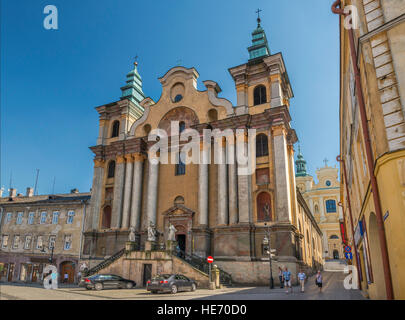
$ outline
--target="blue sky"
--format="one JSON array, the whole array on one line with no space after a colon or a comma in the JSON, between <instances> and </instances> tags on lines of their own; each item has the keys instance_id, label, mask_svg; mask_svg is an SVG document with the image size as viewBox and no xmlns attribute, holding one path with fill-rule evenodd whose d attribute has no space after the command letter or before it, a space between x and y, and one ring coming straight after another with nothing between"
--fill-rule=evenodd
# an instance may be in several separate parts
<instances>
[{"instance_id":1,"label":"blue sky","mask_svg":"<svg viewBox=\"0 0 405 320\"><path fill-rule=\"evenodd\" d=\"M199 89L203 89L202 80L216 80L224 91L220 94L236 104L236 93L233 81L227 69L248 61L247 47L251 44L251 33L256 26L256 10L261 7L262 26L266 32L272 54L282 51L295 96L291 101L292 126L296 129L310 174L323 164L322 160L327 157L331 166L336 164L335 158L339 151L338 113L339 95L339 60L338 19L330 11L331 1L319 0L304 1L298 0L215 0L158 0L154 1L126 0L46 0L1 0L1 185L8 191L11 173L13 185L24 194L26 187L34 185L36 169L40 169L38 193L51 193L55 177L55 193L69 192L73 187L85 192L91 189L93 170L93 156L88 147L95 145L98 133L98 114L93 107L119 100L126 73L132 68L133 57L139 55L139 71L143 79L143 92L157 101L161 93L160 83L157 79L180 62L183 66L196 68L200 74ZM55 5L59 12L59 30L45 30L43 8L49 4Z\"/></svg>"}]
</instances>

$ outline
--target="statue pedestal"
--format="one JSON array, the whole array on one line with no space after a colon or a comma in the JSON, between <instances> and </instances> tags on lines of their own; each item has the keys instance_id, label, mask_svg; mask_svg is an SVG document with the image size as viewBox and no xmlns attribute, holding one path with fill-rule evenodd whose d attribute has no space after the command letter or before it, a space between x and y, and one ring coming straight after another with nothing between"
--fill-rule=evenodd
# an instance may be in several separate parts
<instances>
[{"instance_id":1,"label":"statue pedestal","mask_svg":"<svg viewBox=\"0 0 405 320\"><path fill-rule=\"evenodd\" d=\"M145 242L145 251L150 251L154 250L156 242L157 241L153 241L147 240Z\"/></svg>"},{"instance_id":2,"label":"statue pedestal","mask_svg":"<svg viewBox=\"0 0 405 320\"><path fill-rule=\"evenodd\" d=\"M169 240L167 240L166 245L166 251L170 252L174 252L176 251L177 241Z\"/></svg>"},{"instance_id":3,"label":"statue pedestal","mask_svg":"<svg viewBox=\"0 0 405 320\"><path fill-rule=\"evenodd\" d=\"M128 251L135 251L136 249L136 242L134 241L135 242L129 241L127 241L125 247L127 252Z\"/></svg>"}]
</instances>

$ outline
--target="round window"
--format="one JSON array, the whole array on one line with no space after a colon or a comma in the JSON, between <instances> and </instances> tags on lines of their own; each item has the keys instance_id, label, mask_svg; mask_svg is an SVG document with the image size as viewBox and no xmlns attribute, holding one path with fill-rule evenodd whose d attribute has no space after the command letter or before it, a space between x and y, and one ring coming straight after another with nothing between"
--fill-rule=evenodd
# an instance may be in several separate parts
<instances>
[{"instance_id":1,"label":"round window","mask_svg":"<svg viewBox=\"0 0 405 320\"><path fill-rule=\"evenodd\" d=\"M329 186L327 187L331 186L331 183L328 179L326 182L326 186Z\"/></svg>"}]
</instances>

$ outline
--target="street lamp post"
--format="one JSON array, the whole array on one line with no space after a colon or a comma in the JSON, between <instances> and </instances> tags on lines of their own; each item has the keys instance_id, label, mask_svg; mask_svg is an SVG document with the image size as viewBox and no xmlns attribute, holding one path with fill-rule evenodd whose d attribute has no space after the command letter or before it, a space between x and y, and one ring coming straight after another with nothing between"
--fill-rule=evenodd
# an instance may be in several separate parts
<instances>
[{"instance_id":1,"label":"street lamp post","mask_svg":"<svg viewBox=\"0 0 405 320\"><path fill-rule=\"evenodd\" d=\"M266 234L265 238L264 236L263 243L264 247L268 246L269 261L270 273L270 289L273 289L274 287L274 282L272 272L272 256L271 241L270 232L270 228L265 222L265 226L267 226L267 230L265 230Z\"/></svg>"}]
</instances>

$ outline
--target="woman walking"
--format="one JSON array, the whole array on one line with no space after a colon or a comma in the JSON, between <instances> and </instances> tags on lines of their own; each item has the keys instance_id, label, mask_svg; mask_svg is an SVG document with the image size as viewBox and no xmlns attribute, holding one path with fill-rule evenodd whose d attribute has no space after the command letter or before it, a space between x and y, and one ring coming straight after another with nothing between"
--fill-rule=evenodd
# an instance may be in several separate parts
<instances>
[{"instance_id":1,"label":"woman walking","mask_svg":"<svg viewBox=\"0 0 405 320\"><path fill-rule=\"evenodd\" d=\"M319 292L322 292L322 276L320 271L318 270L316 277L316 284L319 288Z\"/></svg>"}]
</instances>

